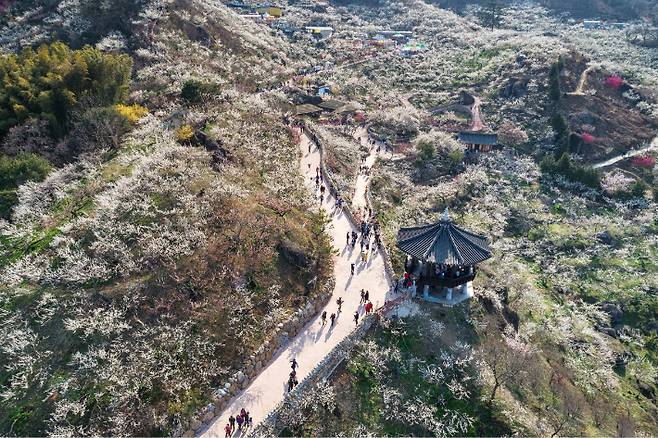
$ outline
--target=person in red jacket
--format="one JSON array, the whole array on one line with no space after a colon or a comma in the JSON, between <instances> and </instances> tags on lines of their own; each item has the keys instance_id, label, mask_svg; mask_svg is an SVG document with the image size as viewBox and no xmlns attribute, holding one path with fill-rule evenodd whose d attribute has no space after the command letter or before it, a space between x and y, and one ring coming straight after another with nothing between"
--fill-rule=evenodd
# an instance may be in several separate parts
<instances>
[{"instance_id":1,"label":"person in red jacket","mask_svg":"<svg viewBox=\"0 0 658 438\"><path fill-rule=\"evenodd\" d=\"M227 423L225 427L225 438L227 438L231 436L232 432L232 428L230 424L231 423Z\"/></svg>"},{"instance_id":2,"label":"person in red jacket","mask_svg":"<svg viewBox=\"0 0 658 438\"><path fill-rule=\"evenodd\" d=\"M372 302L368 301L368 302L365 306L365 308L366 314L370 314L373 308L373 306Z\"/></svg>"}]
</instances>

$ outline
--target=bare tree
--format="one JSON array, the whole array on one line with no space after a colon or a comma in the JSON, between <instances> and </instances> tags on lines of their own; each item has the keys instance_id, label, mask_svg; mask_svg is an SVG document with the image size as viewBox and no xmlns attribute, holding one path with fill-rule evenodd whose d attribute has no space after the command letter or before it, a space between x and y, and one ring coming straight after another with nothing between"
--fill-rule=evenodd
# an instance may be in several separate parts
<instances>
[{"instance_id":1,"label":"bare tree","mask_svg":"<svg viewBox=\"0 0 658 438\"><path fill-rule=\"evenodd\" d=\"M626 413L620 416L617 420L617 437L631 437L635 436L636 429L636 425L634 420L632 416L628 410Z\"/></svg>"},{"instance_id":2,"label":"bare tree","mask_svg":"<svg viewBox=\"0 0 658 438\"><path fill-rule=\"evenodd\" d=\"M510 347L503 336L498 329L498 320L492 316L487 325L485 333L481 339L481 343L477 351L479 356L487 363L492 374L494 382L489 399L490 404L493 401L499 388L522 374L523 370L523 360L525 356L514 350Z\"/></svg>"},{"instance_id":3,"label":"bare tree","mask_svg":"<svg viewBox=\"0 0 658 438\"><path fill-rule=\"evenodd\" d=\"M552 395L544 408L544 415L552 430L551 438L562 435L575 435L568 431L578 424L579 419L586 404L584 397L576 390L567 383L564 378L561 377L554 379L551 385Z\"/></svg>"}]
</instances>

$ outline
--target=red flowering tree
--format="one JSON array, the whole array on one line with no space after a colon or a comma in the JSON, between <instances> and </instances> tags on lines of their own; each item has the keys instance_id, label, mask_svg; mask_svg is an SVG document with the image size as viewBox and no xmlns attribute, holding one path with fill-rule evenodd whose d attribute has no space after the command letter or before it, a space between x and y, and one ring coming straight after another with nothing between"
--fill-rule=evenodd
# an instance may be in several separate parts
<instances>
[{"instance_id":1,"label":"red flowering tree","mask_svg":"<svg viewBox=\"0 0 658 438\"><path fill-rule=\"evenodd\" d=\"M605 82L605 85L612 88L616 89L620 89L624 82L622 78L620 76L616 75L611 75L613 76L608 77Z\"/></svg>"},{"instance_id":2,"label":"red flowering tree","mask_svg":"<svg viewBox=\"0 0 658 438\"><path fill-rule=\"evenodd\" d=\"M634 157L632 161L632 165L636 167L647 168L652 168L654 167L656 163L656 159L655 157L650 155L645 155L647 156L642 156Z\"/></svg>"},{"instance_id":3,"label":"red flowering tree","mask_svg":"<svg viewBox=\"0 0 658 438\"><path fill-rule=\"evenodd\" d=\"M587 144L592 143L595 139L595 138L592 134L588 133L583 133L581 137L583 142Z\"/></svg>"}]
</instances>

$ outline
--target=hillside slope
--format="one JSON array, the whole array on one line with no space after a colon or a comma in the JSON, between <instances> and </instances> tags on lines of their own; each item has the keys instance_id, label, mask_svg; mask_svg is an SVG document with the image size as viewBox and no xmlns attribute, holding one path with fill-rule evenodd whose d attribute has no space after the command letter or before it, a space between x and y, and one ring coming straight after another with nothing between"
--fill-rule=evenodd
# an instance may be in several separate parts
<instances>
[{"instance_id":1,"label":"hillside slope","mask_svg":"<svg viewBox=\"0 0 658 438\"><path fill-rule=\"evenodd\" d=\"M12 21L0 34L0 40L27 43L47 41L54 35L70 43L99 42L99 47L130 53L134 66L128 102L147 107L148 113L135 122L116 148L83 154L54 169L43 182L28 182L18 188L18 202L9 221L0 223L0 330L2 334L0 428L3 435L167 435L175 432L191 413L208 402L211 390L221 384L272 334L274 328L313 297L328 277L331 267L321 217L307 212L308 199L297 171L297 148L282 121L282 99L278 93L253 94L257 86L274 85L288 74L302 55L255 24L244 21L217 2L195 0L137 2L124 11L129 27L107 29L108 34L69 40L62 29L79 30L84 22L54 22L53 18L82 17L86 3L62 2L52 8L21 12L30 19Z\"/></svg>"}]
</instances>

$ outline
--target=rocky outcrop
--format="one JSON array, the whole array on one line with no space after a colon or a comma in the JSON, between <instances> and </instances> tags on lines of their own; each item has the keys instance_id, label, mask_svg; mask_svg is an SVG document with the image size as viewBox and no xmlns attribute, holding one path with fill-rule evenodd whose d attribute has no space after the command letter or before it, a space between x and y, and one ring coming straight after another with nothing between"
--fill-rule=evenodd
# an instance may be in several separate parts
<instances>
[{"instance_id":1,"label":"rocky outcrop","mask_svg":"<svg viewBox=\"0 0 658 438\"><path fill-rule=\"evenodd\" d=\"M278 249L281 255L291 264L298 267L307 267L309 264L309 260L307 255L299 245L287 239L279 242Z\"/></svg>"},{"instance_id":2,"label":"rocky outcrop","mask_svg":"<svg viewBox=\"0 0 658 438\"><path fill-rule=\"evenodd\" d=\"M507 84L502 88L500 93L501 97L506 98L518 98L524 96L527 92L529 82L530 78L526 76L522 77L515 77L509 78Z\"/></svg>"}]
</instances>

